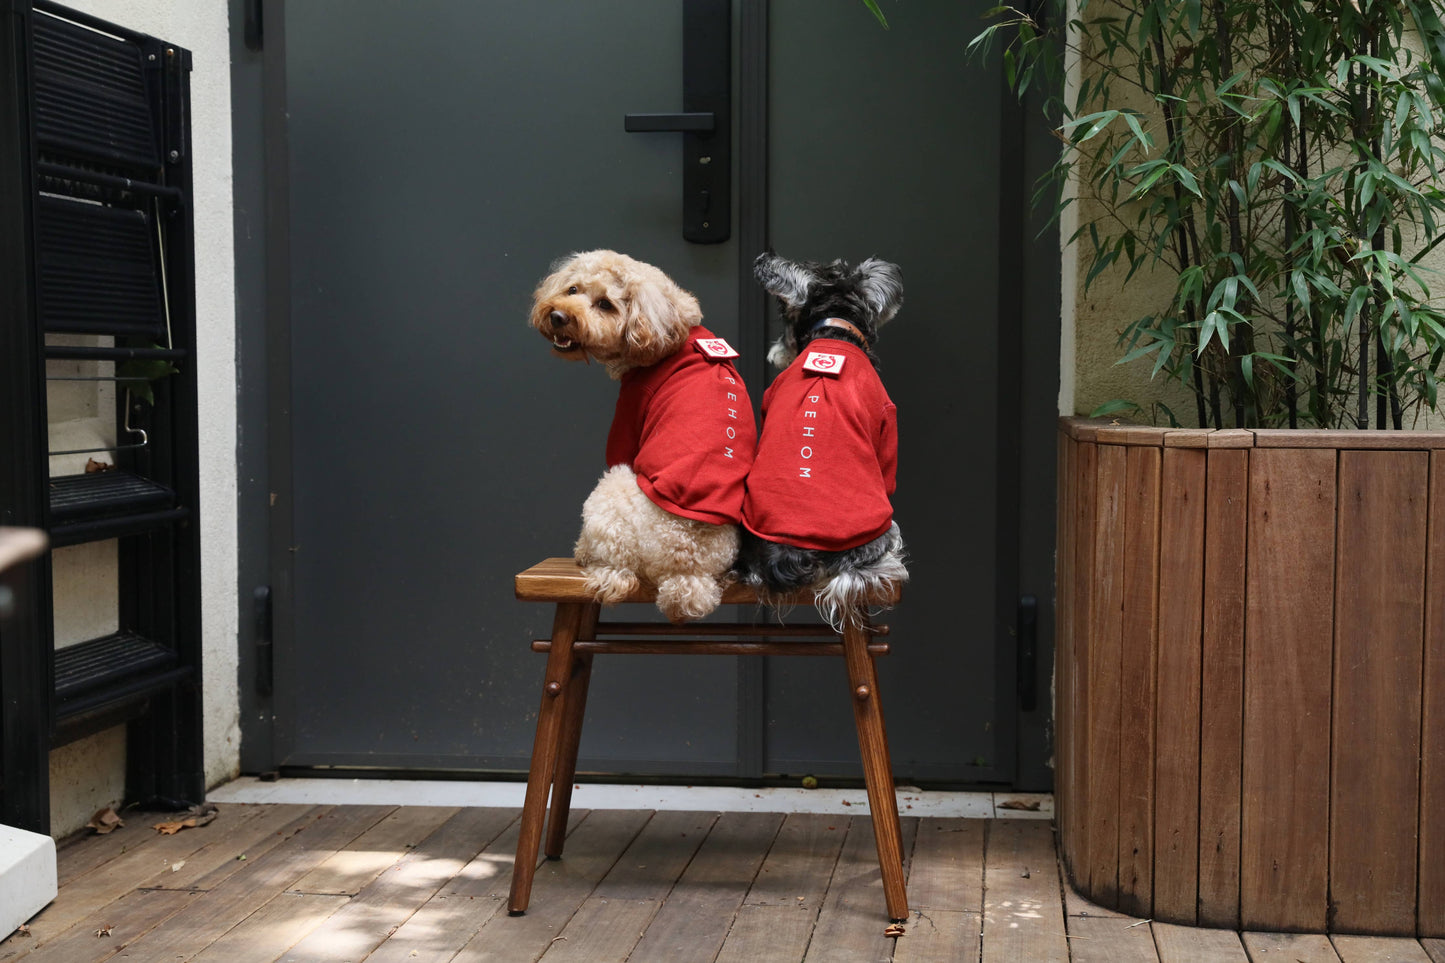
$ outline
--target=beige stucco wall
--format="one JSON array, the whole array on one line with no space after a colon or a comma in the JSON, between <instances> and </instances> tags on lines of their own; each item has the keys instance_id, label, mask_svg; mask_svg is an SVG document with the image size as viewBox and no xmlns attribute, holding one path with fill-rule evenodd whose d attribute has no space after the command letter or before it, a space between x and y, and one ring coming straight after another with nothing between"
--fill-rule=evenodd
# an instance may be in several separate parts
<instances>
[{"instance_id":1,"label":"beige stucco wall","mask_svg":"<svg viewBox=\"0 0 1445 963\"><path fill-rule=\"evenodd\" d=\"M227 0L67 0L74 8L173 42L193 51L192 119L199 394L205 744L205 772L210 786L231 777L239 768L237 668L235 388L229 56ZM52 834L60 837L81 827L96 809L120 802L124 789L125 746L122 726L51 753ZM63 549L54 554L57 645L64 645L115 630L115 542ZM51 449L87 447L112 441L108 418L98 417L113 404L108 384L76 382L55 385L50 390ZM85 455L51 464L53 474L83 470Z\"/></svg>"}]
</instances>

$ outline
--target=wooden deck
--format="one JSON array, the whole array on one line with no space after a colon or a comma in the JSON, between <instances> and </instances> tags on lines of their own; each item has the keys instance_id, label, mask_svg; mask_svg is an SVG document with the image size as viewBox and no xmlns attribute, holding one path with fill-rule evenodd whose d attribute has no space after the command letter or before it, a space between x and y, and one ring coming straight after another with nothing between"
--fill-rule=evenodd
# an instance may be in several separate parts
<instances>
[{"instance_id":1,"label":"wooden deck","mask_svg":"<svg viewBox=\"0 0 1445 963\"><path fill-rule=\"evenodd\" d=\"M1041 820L903 819L911 915L901 938L886 937L883 898L868 814L848 816L603 810L574 812L565 859L541 864L528 914L513 919L505 909L519 810L490 808L228 804L210 825L163 837L148 828L162 817L130 812L121 831L66 842L59 851L60 893L56 901L0 946L0 961L304 961L390 963L449 961L748 963L811 961L1155 961L1255 963L1445 963L1445 941L1273 935L1184 928L1134 920L1081 902L1061 884L1051 826Z\"/></svg>"}]
</instances>

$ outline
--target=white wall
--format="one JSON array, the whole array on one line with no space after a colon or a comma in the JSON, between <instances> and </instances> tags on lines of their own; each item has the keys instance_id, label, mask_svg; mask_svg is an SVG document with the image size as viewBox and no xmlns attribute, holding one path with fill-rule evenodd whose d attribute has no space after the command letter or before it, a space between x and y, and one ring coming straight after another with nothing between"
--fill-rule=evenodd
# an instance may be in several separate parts
<instances>
[{"instance_id":1,"label":"white wall","mask_svg":"<svg viewBox=\"0 0 1445 963\"><path fill-rule=\"evenodd\" d=\"M192 50L192 124L199 393L205 755L206 778L209 786L234 776L239 770L237 663L236 398L228 16L226 0L66 0L71 7ZM51 754L52 834L59 836L80 828L96 809L118 801L123 790L124 741L115 729ZM113 553L108 571L103 551L56 567L57 641L63 645L73 633L85 633L114 604ZM84 435L83 412L59 410L52 413L52 437Z\"/></svg>"}]
</instances>

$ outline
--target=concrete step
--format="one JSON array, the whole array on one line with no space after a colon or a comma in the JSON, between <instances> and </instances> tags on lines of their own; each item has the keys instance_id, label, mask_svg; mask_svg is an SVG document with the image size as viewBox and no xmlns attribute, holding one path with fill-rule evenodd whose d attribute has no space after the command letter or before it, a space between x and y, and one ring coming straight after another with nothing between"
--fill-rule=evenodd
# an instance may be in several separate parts
<instances>
[{"instance_id":1,"label":"concrete step","mask_svg":"<svg viewBox=\"0 0 1445 963\"><path fill-rule=\"evenodd\" d=\"M48 836L0 825L0 940L4 938L53 900L57 894L57 865L54 841Z\"/></svg>"}]
</instances>

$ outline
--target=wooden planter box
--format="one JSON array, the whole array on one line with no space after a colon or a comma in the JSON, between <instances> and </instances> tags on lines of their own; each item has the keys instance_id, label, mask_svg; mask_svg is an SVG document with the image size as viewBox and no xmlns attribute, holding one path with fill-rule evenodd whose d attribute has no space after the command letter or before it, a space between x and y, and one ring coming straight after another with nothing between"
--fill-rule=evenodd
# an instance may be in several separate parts
<instances>
[{"instance_id":1,"label":"wooden planter box","mask_svg":"<svg viewBox=\"0 0 1445 963\"><path fill-rule=\"evenodd\" d=\"M1101 905L1157 920L1233 928L1445 937L1445 432L1166 431L1063 418L1059 446L1059 498L1056 788L1061 847L1074 886Z\"/></svg>"}]
</instances>

